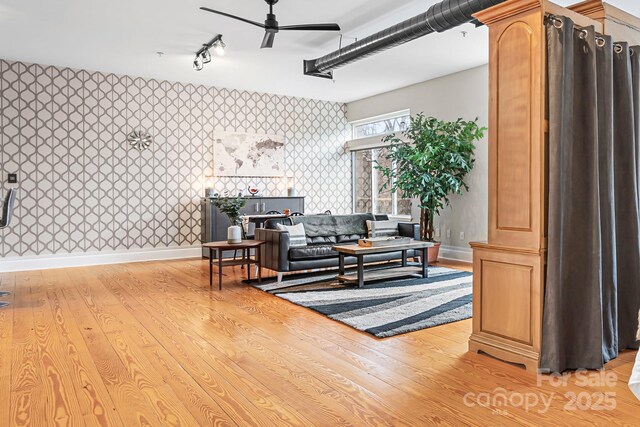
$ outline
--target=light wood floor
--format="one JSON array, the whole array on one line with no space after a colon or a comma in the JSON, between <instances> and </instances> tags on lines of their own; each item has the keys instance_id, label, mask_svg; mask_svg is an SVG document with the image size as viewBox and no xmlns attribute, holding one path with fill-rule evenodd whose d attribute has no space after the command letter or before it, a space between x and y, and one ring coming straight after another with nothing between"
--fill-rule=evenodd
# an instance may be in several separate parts
<instances>
[{"instance_id":1,"label":"light wood floor","mask_svg":"<svg viewBox=\"0 0 640 427\"><path fill-rule=\"evenodd\" d=\"M381 340L240 283L240 267L226 269L225 289L209 291L207 262L200 260L181 260L58 270L0 274L0 289L11 291L10 306L0 310L0 427L13 425L50 426L54 425L185 426L282 426L297 425L342 426L388 425L399 426L444 425L640 425L640 405L626 388L635 354L630 351L609 365L607 371L618 379L612 388L588 386L583 379L572 377L566 385L555 387L544 381L541 385L521 368L466 352L472 322L465 321ZM599 403L596 392L615 391L616 410L568 410L572 392ZM510 406L481 406L483 393L506 394ZM542 403L526 411L521 405L522 399L552 398L551 408L545 412ZM602 378L593 372L588 378L592 381Z\"/></svg>"}]
</instances>

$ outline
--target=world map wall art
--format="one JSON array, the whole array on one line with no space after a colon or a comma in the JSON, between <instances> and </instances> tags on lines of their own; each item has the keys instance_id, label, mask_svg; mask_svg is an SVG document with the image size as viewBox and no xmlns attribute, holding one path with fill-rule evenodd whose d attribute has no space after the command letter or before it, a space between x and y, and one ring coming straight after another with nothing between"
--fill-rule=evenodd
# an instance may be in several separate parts
<instances>
[{"instance_id":1,"label":"world map wall art","mask_svg":"<svg viewBox=\"0 0 640 427\"><path fill-rule=\"evenodd\" d=\"M284 153L285 137L280 135L230 132L214 132L213 138L214 144L214 176L237 177L281 177L285 175Z\"/></svg>"}]
</instances>

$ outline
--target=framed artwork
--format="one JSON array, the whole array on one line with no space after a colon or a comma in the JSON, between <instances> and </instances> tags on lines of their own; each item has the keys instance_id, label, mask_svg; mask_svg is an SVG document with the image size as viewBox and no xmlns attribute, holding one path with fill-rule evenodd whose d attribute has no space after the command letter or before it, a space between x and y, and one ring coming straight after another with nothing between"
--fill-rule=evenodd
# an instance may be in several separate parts
<instances>
[{"instance_id":1,"label":"framed artwork","mask_svg":"<svg viewBox=\"0 0 640 427\"><path fill-rule=\"evenodd\" d=\"M281 177L285 176L284 152L285 140L284 136L278 135L250 133L228 132L214 132L213 138L214 148L214 175L229 177L233 176L252 177Z\"/></svg>"}]
</instances>

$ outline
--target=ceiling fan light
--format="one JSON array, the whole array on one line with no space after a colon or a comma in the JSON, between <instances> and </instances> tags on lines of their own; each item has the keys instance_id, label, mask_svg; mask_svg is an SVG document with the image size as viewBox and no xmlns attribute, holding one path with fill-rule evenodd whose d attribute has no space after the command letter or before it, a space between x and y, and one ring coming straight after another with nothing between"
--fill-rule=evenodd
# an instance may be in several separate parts
<instances>
[{"instance_id":1,"label":"ceiling fan light","mask_svg":"<svg viewBox=\"0 0 640 427\"><path fill-rule=\"evenodd\" d=\"M211 54L209 50L208 49L204 49L200 55L203 63L204 64L211 62Z\"/></svg>"},{"instance_id":2,"label":"ceiling fan light","mask_svg":"<svg viewBox=\"0 0 640 427\"><path fill-rule=\"evenodd\" d=\"M199 55L197 55L193 63L193 65L197 72L202 70L204 65L203 62L202 57Z\"/></svg>"}]
</instances>

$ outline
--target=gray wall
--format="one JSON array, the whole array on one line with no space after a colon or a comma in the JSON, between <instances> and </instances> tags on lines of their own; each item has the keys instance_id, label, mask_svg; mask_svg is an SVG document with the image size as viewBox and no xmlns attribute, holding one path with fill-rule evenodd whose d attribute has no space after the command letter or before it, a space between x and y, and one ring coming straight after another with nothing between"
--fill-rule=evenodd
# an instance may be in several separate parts
<instances>
[{"instance_id":1,"label":"gray wall","mask_svg":"<svg viewBox=\"0 0 640 427\"><path fill-rule=\"evenodd\" d=\"M470 120L477 118L482 126L488 126L488 66L476 68L346 104L349 122L409 108L412 115L421 112L441 119L454 120L460 117ZM445 245L468 248L469 241L487 240L488 214L488 148L486 139L477 145L476 154L476 164L467 181L471 189L466 195L453 197L451 208L446 209L435 222L436 227L441 229L440 241ZM451 229L451 239L446 238L446 229ZM459 240L460 231L465 233L465 240ZM417 209L414 208L414 220L419 218Z\"/></svg>"},{"instance_id":2,"label":"gray wall","mask_svg":"<svg viewBox=\"0 0 640 427\"><path fill-rule=\"evenodd\" d=\"M283 134L287 139L285 158L287 170L295 175L298 193L306 196L307 211L331 210L339 214L351 211L351 161L343 146L350 134L343 104L231 90L0 60L0 167L2 196L11 185L6 182L6 173L18 173L20 181L14 222L11 228L0 231L0 257L199 245L200 227L199 197L203 194L204 177L211 174L213 156L212 131L217 130ZM217 185L218 190L242 191L251 183L266 190L268 196L286 195L286 178L221 178ZM125 135L141 126L149 130L155 139L154 145L142 153L128 147Z\"/></svg>"}]
</instances>

